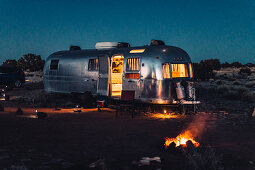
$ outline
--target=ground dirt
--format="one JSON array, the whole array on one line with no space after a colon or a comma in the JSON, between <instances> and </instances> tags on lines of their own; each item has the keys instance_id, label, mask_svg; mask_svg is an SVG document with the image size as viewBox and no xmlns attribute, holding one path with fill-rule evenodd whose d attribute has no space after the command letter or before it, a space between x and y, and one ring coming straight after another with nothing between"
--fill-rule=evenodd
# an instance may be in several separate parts
<instances>
[{"instance_id":1,"label":"ground dirt","mask_svg":"<svg viewBox=\"0 0 255 170\"><path fill-rule=\"evenodd\" d=\"M205 165L197 165L206 161L217 160L210 165L218 164L214 167L208 167L205 169L222 169L227 170L238 169L255 169L255 118L251 116L253 109L253 103L237 100L226 99L216 93L212 93L205 88L200 88L197 92L197 96L201 103L198 113L184 116L178 114L166 119L160 119L151 116L151 109L146 109L132 119L130 114L134 109L117 117L114 109L104 109L100 112L96 109L80 109L81 112L73 112L80 108L74 108L77 104L69 98L52 96L47 95L43 90L43 85L39 82L27 84L22 89L14 89L5 93L10 96L10 101L5 101L5 111L0 112L0 169L112 169L116 170L141 169L204 169ZM202 155L203 159L196 161L199 153L190 155L182 148L172 149L164 149L164 137L175 137L182 132L190 128L199 131L199 135L195 135L195 140L199 142L201 147L209 148L215 155L205 159L208 155ZM153 161L146 165L140 160L144 157L160 157L160 162ZM38 120L35 116L35 110L47 113L47 118ZM14 114L19 107L24 111L24 115L20 115Z\"/></svg>"}]
</instances>

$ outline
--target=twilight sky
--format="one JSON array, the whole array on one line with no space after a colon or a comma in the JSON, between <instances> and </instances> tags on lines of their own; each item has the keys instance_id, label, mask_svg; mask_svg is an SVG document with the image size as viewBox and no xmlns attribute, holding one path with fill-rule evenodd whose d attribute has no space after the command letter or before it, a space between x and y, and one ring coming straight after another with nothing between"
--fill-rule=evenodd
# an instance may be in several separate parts
<instances>
[{"instance_id":1,"label":"twilight sky","mask_svg":"<svg viewBox=\"0 0 255 170\"><path fill-rule=\"evenodd\" d=\"M82 49L94 48L96 42L105 41L119 41L128 42L133 46L145 45L149 44L151 39L160 39L166 42L166 44L180 47L187 51L193 61L197 62L203 59L218 58L223 62L227 61L229 62L238 61L244 63L250 62L255 63L255 0L150 0L63 0L0 0L0 64L7 59L18 59L23 55L29 53L33 53L41 55L44 59L53 52L68 49L70 45L79 45Z\"/></svg>"}]
</instances>

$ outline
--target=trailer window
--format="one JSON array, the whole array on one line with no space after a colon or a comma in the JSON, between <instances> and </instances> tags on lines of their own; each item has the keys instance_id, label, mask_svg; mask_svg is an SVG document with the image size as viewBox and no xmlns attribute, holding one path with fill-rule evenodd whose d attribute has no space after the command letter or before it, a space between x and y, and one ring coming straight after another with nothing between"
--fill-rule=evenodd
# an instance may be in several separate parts
<instances>
[{"instance_id":1,"label":"trailer window","mask_svg":"<svg viewBox=\"0 0 255 170\"><path fill-rule=\"evenodd\" d=\"M58 66L59 60L51 60L50 66L50 70L58 70Z\"/></svg>"},{"instance_id":2,"label":"trailer window","mask_svg":"<svg viewBox=\"0 0 255 170\"><path fill-rule=\"evenodd\" d=\"M127 60L126 71L139 71L140 67L140 58L128 58Z\"/></svg>"},{"instance_id":3,"label":"trailer window","mask_svg":"<svg viewBox=\"0 0 255 170\"><path fill-rule=\"evenodd\" d=\"M192 65L193 64L189 63L189 68L190 74L190 78L193 78L193 70Z\"/></svg>"},{"instance_id":4,"label":"trailer window","mask_svg":"<svg viewBox=\"0 0 255 170\"><path fill-rule=\"evenodd\" d=\"M170 78L170 72L169 63L163 63L162 66L163 78L165 79Z\"/></svg>"},{"instance_id":5,"label":"trailer window","mask_svg":"<svg viewBox=\"0 0 255 170\"><path fill-rule=\"evenodd\" d=\"M172 78L187 77L188 77L188 69L187 64L171 64L172 76Z\"/></svg>"},{"instance_id":6,"label":"trailer window","mask_svg":"<svg viewBox=\"0 0 255 170\"><path fill-rule=\"evenodd\" d=\"M98 60L98 58L94 59L89 59L88 70L91 71L98 71L99 67Z\"/></svg>"}]
</instances>

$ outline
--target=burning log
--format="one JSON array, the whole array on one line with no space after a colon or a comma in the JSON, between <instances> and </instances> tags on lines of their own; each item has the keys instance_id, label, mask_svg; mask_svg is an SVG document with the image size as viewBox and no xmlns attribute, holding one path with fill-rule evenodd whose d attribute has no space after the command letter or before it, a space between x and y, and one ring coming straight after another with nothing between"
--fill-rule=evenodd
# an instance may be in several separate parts
<instances>
[{"instance_id":1,"label":"burning log","mask_svg":"<svg viewBox=\"0 0 255 170\"><path fill-rule=\"evenodd\" d=\"M187 147L187 142L189 141L193 143L195 147L198 147L199 145L199 143L194 140L190 132L188 131L184 132L184 133L179 135L175 138L170 138L166 137L165 140L165 144L164 142L165 148L169 147L173 142L176 146L176 147L180 146Z\"/></svg>"}]
</instances>

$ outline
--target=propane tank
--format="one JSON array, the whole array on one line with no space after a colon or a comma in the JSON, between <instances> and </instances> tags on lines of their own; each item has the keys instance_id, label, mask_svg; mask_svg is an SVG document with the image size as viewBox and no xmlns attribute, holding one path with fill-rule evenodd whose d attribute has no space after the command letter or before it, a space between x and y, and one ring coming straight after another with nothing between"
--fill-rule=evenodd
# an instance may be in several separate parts
<instances>
[{"instance_id":1,"label":"propane tank","mask_svg":"<svg viewBox=\"0 0 255 170\"><path fill-rule=\"evenodd\" d=\"M185 98L185 94L184 89L180 82L177 82L176 85L176 89L177 99L180 100Z\"/></svg>"},{"instance_id":2,"label":"propane tank","mask_svg":"<svg viewBox=\"0 0 255 170\"><path fill-rule=\"evenodd\" d=\"M191 99L195 100L195 93L194 82L188 82L187 90L188 98Z\"/></svg>"}]
</instances>

